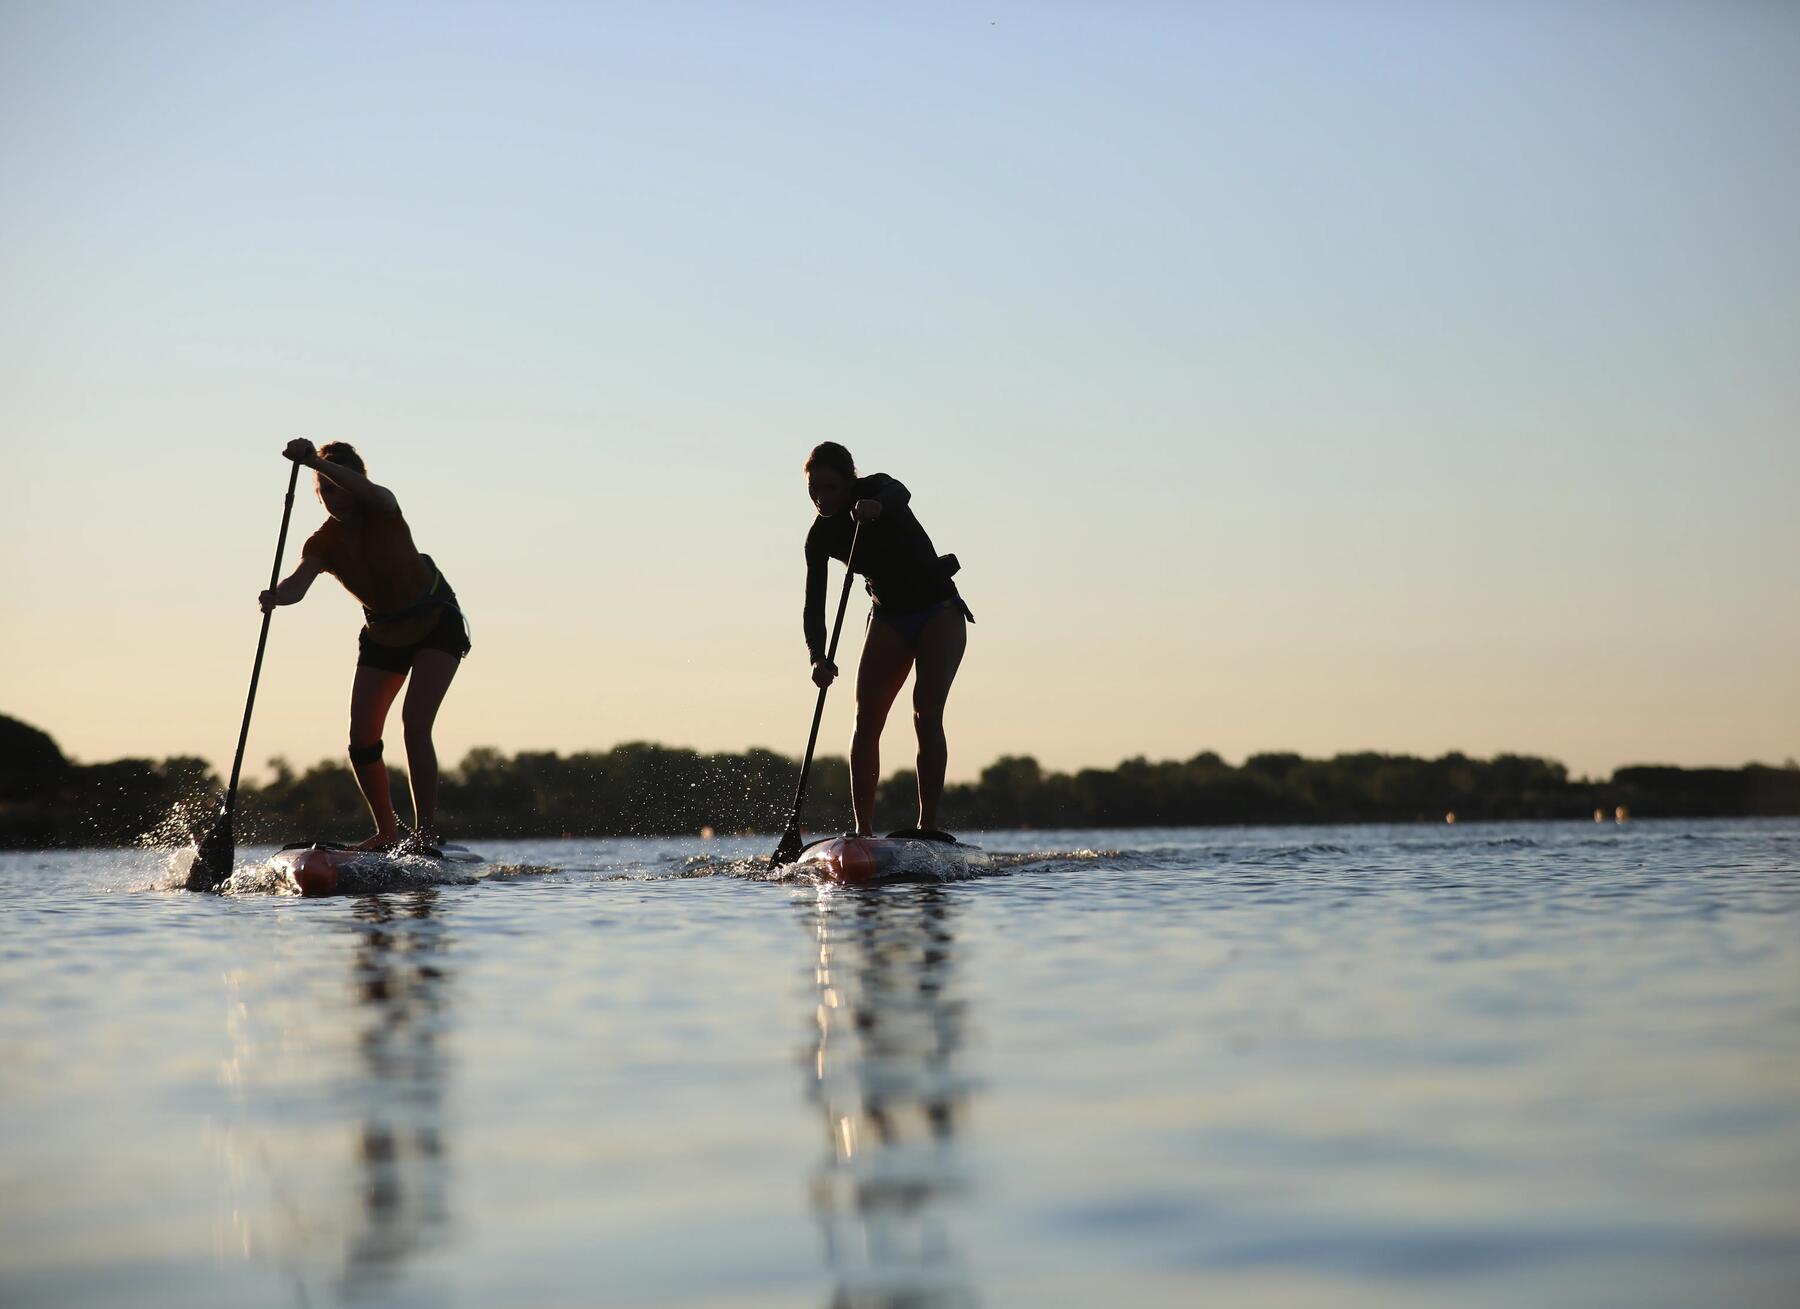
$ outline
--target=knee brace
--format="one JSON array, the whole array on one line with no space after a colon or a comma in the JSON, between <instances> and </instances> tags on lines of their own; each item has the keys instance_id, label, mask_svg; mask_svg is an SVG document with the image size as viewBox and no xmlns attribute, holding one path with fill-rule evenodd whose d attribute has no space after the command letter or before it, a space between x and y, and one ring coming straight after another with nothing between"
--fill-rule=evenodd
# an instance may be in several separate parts
<instances>
[{"instance_id":1,"label":"knee brace","mask_svg":"<svg viewBox=\"0 0 1800 1309\"><path fill-rule=\"evenodd\" d=\"M353 765L362 765L382 760L384 746L382 740L378 740L370 746L358 746L352 743L348 748L348 754Z\"/></svg>"}]
</instances>

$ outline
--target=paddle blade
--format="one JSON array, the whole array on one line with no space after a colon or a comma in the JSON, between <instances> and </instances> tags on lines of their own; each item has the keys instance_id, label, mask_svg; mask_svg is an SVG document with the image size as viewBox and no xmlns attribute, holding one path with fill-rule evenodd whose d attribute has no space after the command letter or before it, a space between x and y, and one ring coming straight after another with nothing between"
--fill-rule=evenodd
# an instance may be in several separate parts
<instances>
[{"instance_id":1,"label":"paddle blade","mask_svg":"<svg viewBox=\"0 0 1800 1309\"><path fill-rule=\"evenodd\" d=\"M196 852L188 872L186 886L188 890L205 891L214 890L230 877L233 869L235 850L233 823L229 811L222 810L213 826L198 842Z\"/></svg>"},{"instance_id":2,"label":"paddle blade","mask_svg":"<svg viewBox=\"0 0 1800 1309\"><path fill-rule=\"evenodd\" d=\"M792 863L798 858L802 850L801 834L797 828L790 827L783 835L771 859L773 865L780 866Z\"/></svg>"}]
</instances>

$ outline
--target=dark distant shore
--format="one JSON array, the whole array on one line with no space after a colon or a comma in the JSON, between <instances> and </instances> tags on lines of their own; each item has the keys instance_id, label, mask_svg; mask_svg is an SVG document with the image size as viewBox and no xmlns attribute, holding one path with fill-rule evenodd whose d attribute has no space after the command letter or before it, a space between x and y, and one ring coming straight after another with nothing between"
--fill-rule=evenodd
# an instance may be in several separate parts
<instances>
[{"instance_id":1,"label":"dark distant shore","mask_svg":"<svg viewBox=\"0 0 1800 1309\"><path fill-rule=\"evenodd\" d=\"M1734 768L1622 767L1605 780L1574 778L1556 761L1517 754L1478 760L1454 753L1435 759L1366 752L1315 760L1288 753L1257 754L1236 767L1209 751L1181 761L1128 760L1113 768L1048 773L1031 757L1005 756L984 769L977 781L947 787L942 818L951 830L1303 824L1531 819L1770 817L1800 815L1800 766ZM764 749L721 755L633 742L598 753L473 751L443 777L440 804L451 837L595 837L780 831L791 799L799 762ZM210 765L195 757L72 764L48 734L0 715L0 849L181 843L187 823L208 816L223 787ZM267 783L243 788L238 837L246 843L360 835L366 814L346 763L327 760L300 772L277 758ZM848 824L848 769L843 757L816 759L806 809L809 828L831 831ZM903 770L882 783L879 805L883 827L912 822L914 778ZM399 811L406 813L404 772L395 768Z\"/></svg>"}]
</instances>

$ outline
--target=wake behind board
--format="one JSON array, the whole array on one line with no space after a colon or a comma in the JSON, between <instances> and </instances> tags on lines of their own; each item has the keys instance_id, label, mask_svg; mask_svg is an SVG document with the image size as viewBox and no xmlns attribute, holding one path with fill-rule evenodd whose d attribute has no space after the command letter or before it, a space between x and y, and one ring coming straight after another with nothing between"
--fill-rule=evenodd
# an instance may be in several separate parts
<instances>
[{"instance_id":1,"label":"wake behind board","mask_svg":"<svg viewBox=\"0 0 1800 1309\"><path fill-rule=\"evenodd\" d=\"M846 835L818 840L806 847L793 866L794 871L841 884L858 886L905 880L956 880L988 868L992 858L979 847L962 843L903 837L868 837Z\"/></svg>"},{"instance_id":2,"label":"wake behind board","mask_svg":"<svg viewBox=\"0 0 1800 1309\"><path fill-rule=\"evenodd\" d=\"M340 880L374 880L385 872L411 874L455 867L465 870L486 863L486 858L462 846L447 843L428 851L404 854L359 850L328 842L306 842L286 846L267 861L268 868L292 882L303 896L333 895L340 890Z\"/></svg>"}]
</instances>

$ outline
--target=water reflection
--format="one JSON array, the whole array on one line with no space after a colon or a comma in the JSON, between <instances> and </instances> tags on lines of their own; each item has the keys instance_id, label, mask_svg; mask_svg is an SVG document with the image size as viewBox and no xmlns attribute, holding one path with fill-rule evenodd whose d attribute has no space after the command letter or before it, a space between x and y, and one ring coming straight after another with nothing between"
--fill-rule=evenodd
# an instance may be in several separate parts
<instances>
[{"instance_id":1,"label":"water reflection","mask_svg":"<svg viewBox=\"0 0 1800 1309\"><path fill-rule=\"evenodd\" d=\"M400 1276L410 1256L435 1244L448 1227L448 1165L444 1134L444 1103L449 1061L439 1041L446 1026L445 932L443 923L434 917L440 895L426 888L394 901L384 896L358 900L354 912L360 934L355 956L355 973L365 1021L358 1035L358 1049L366 1076L360 1083L362 1117L358 1152L363 1218L348 1244L340 1290L344 1300L355 1301L382 1295Z\"/></svg>"},{"instance_id":2,"label":"water reflection","mask_svg":"<svg viewBox=\"0 0 1800 1309\"><path fill-rule=\"evenodd\" d=\"M445 1136L445 1106L451 1063L444 1044L449 1018L448 937L435 890L425 889L399 896L362 898L351 907L350 988L302 975L318 958L320 942L310 940L297 957L234 977L230 1026L234 1053L224 1072L240 1103L237 1121L226 1126L221 1143L231 1182L230 1246L241 1256L276 1268L299 1303L314 1303L318 1288L342 1303L439 1303L449 1298L418 1282L417 1258L440 1243L449 1228L449 1166Z\"/></svg>"},{"instance_id":3,"label":"water reflection","mask_svg":"<svg viewBox=\"0 0 1800 1309\"><path fill-rule=\"evenodd\" d=\"M821 1112L826 1138L826 1156L810 1177L812 1198L835 1283L831 1309L920 1309L972 1305L975 1298L955 1231L960 1200L969 1188L955 1140L973 1088L958 1061L965 1044L966 1006L958 997L952 895L940 887L905 887L865 893L822 892L806 908L806 924L816 941L816 1032L807 1097Z\"/></svg>"}]
</instances>

